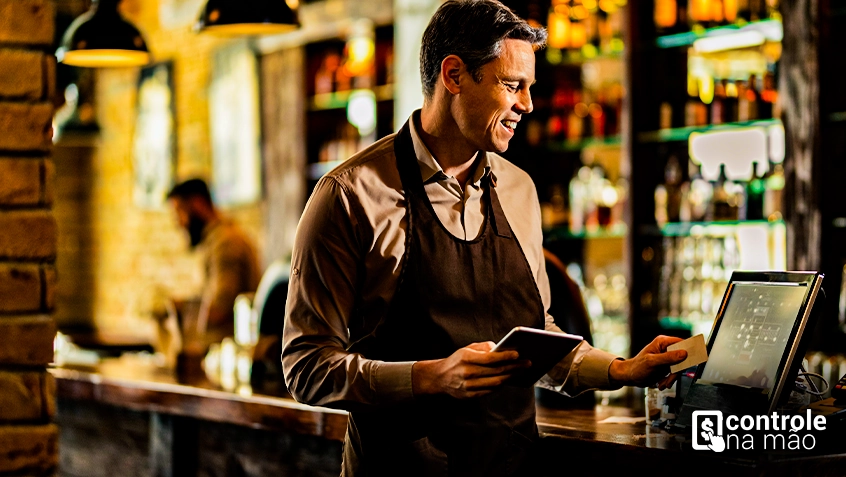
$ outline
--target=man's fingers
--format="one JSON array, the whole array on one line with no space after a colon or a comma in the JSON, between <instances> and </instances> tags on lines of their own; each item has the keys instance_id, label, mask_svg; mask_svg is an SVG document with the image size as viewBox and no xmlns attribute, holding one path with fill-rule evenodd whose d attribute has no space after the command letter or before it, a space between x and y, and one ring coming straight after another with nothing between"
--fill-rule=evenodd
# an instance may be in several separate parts
<instances>
[{"instance_id":1,"label":"man's fingers","mask_svg":"<svg viewBox=\"0 0 846 477\"><path fill-rule=\"evenodd\" d=\"M677 343L682 340L680 337L674 336L658 335L647 347L652 347L661 353L667 351L667 347L674 343Z\"/></svg>"},{"instance_id":2,"label":"man's fingers","mask_svg":"<svg viewBox=\"0 0 846 477\"><path fill-rule=\"evenodd\" d=\"M519 355L517 351L512 350L492 352L493 351L480 351L475 349L471 349L462 355L462 358L465 362L488 365L502 361L513 361L518 359Z\"/></svg>"},{"instance_id":3,"label":"man's fingers","mask_svg":"<svg viewBox=\"0 0 846 477\"><path fill-rule=\"evenodd\" d=\"M472 379L480 377L504 375L508 375L516 370L525 368L530 366L532 364L527 360L521 360L517 361L513 361L508 364L497 366L487 366L476 364L467 365L465 376L466 379Z\"/></svg>"},{"instance_id":4,"label":"man's fingers","mask_svg":"<svg viewBox=\"0 0 846 477\"><path fill-rule=\"evenodd\" d=\"M687 358L687 350L676 350L674 351L668 351L663 353L655 354L651 355L653 365L657 366L668 365L679 363L683 361Z\"/></svg>"},{"instance_id":5,"label":"man's fingers","mask_svg":"<svg viewBox=\"0 0 846 477\"><path fill-rule=\"evenodd\" d=\"M491 341L484 342L480 342L472 343L465 347L477 351L482 351L486 352L491 350L495 347L495 343Z\"/></svg>"}]
</instances>

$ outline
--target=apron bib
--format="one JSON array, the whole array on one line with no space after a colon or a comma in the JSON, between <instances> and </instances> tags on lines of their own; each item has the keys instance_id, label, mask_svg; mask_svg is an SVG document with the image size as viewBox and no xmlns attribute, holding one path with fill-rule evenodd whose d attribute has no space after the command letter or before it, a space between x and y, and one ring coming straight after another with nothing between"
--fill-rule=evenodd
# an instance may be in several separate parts
<instances>
[{"instance_id":1,"label":"apron bib","mask_svg":"<svg viewBox=\"0 0 846 477\"><path fill-rule=\"evenodd\" d=\"M395 153L406 200L407 236L399 285L386 316L362 336L352 336L353 343L349 350L371 359L387 361L413 361L446 358L458 349L475 342L498 341L516 326L544 328L544 310L531 268L503 212L495 190L495 180L490 173L482 181L486 218L482 231L476 239L468 241L456 238L440 222L425 191L407 123L395 137ZM533 388L503 387L481 398L461 400L445 396L419 398L409 404L387 406L375 411L351 412L344 449L343 476L505 476L522 474L537 434Z\"/></svg>"}]
</instances>

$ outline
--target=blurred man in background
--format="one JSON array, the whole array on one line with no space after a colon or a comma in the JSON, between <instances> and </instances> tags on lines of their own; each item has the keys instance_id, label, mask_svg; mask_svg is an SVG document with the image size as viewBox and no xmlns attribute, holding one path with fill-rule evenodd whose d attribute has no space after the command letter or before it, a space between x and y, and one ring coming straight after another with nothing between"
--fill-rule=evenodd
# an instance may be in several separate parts
<instances>
[{"instance_id":1,"label":"blurred man in background","mask_svg":"<svg viewBox=\"0 0 846 477\"><path fill-rule=\"evenodd\" d=\"M196 326L197 339L207 348L210 344L219 342L225 337L234 335L234 320L233 305L238 294L255 292L261 275L255 248L251 241L235 223L223 217L214 206L207 184L202 179L191 179L176 185L168 194L168 198L176 213L179 224L188 232L191 248L198 248L203 255L204 269L204 283Z\"/></svg>"}]
</instances>

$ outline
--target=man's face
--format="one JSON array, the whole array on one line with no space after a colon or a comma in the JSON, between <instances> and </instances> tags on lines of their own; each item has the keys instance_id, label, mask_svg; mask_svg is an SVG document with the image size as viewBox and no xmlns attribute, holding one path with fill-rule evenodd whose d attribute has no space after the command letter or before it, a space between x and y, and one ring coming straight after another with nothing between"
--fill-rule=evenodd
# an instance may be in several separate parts
<instances>
[{"instance_id":1,"label":"man's face","mask_svg":"<svg viewBox=\"0 0 846 477\"><path fill-rule=\"evenodd\" d=\"M202 240L202 232L205 227L205 223L195 210L191 199L186 199L178 197L170 199L177 217L178 224L187 231L189 235L189 239L192 247L196 247Z\"/></svg>"},{"instance_id":2,"label":"man's face","mask_svg":"<svg viewBox=\"0 0 846 477\"><path fill-rule=\"evenodd\" d=\"M529 89L535 80L534 74L535 56L531 44L526 41L507 39L503 41L501 56L481 67L481 81L477 84L466 70L462 70L460 78L461 90L453 105L453 115L463 135L474 148L481 150L500 153L507 150L509 141L514 136L514 129L524 113L530 113L533 109Z\"/></svg>"}]
</instances>

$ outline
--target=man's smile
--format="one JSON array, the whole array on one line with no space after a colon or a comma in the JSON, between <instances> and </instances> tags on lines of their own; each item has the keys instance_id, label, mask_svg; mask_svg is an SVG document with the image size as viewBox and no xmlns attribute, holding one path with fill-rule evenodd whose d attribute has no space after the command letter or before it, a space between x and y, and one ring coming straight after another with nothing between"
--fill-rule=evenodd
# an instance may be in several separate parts
<instances>
[{"instance_id":1,"label":"man's smile","mask_svg":"<svg viewBox=\"0 0 846 477\"><path fill-rule=\"evenodd\" d=\"M505 119L500 122L509 133L513 134L517 126L518 120L515 120Z\"/></svg>"}]
</instances>

